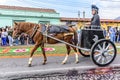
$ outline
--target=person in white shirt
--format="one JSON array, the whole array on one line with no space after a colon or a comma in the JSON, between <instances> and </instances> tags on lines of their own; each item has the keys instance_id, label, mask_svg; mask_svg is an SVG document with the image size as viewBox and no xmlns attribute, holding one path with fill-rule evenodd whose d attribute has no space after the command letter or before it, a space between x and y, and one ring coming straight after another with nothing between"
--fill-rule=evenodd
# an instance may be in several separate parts
<instances>
[{"instance_id":1,"label":"person in white shirt","mask_svg":"<svg viewBox=\"0 0 120 80\"><path fill-rule=\"evenodd\" d=\"M0 28L0 29L0 47L2 42L1 41L2 41L1 38L2 28Z\"/></svg>"},{"instance_id":2,"label":"person in white shirt","mask_svg":"<svg viewBox=\"0 0 120 80\"><path fill-rule=\"evenodd\" d=\"M2 41L2 46L6 46L7 44L7 40L8 32L7 34L6 29L2 29L1 37Z\"/></svg>"}]
</instances>

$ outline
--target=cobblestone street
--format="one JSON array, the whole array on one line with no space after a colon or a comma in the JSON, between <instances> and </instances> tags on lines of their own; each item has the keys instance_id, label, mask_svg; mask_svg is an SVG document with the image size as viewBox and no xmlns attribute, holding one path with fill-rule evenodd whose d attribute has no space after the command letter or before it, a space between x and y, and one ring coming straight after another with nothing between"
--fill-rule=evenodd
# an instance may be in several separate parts
<instances>
[{"instance_id":1,"label":"cobblestone street","mask_svg":"<svg viewBox=\"0 0 120 80\"><path fill-rule=\"evenodd\" d=\"M71 70L64 74L60 74L56 73L57 74L52 74L40 76L36 76L29 78L25 77L27 78L17 79L20 80L120 80L120 67L116 67L114 68L100 68L87 70L82 73L80 73L76 70Z\"/></svg>"}]
</instances>

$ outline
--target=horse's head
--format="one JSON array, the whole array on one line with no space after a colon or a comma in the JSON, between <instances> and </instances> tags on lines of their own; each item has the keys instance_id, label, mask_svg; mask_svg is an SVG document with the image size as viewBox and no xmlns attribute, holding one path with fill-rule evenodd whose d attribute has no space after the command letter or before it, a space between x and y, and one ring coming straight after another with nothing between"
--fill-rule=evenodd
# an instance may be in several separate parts
<instances>
[{"instance_id":1,"label":"horse's head","mask_svg":"<svg viewBox=\"0 0 120 80\"><path fill-rule=\"evenodd\" d=\"M12 37L15 38L17 38L20 34L21 36L22 31L21 28L20 23L16 22L14 22L13 34Z\"/></svg>"}]
</instances>

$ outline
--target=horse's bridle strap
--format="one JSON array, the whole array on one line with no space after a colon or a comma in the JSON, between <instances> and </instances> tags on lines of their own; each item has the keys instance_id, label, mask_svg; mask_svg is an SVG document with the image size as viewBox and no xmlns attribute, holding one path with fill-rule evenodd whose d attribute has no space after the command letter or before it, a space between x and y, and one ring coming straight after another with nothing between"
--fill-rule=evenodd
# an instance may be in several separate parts
<instances>
[{"instance_id":1,"label":"horse's bridle strap","mask_svg":"<svg viewBox=\"0 0 120 80\"><path fill-rule=\"evenodd\" d=\"M37 31L38 27L38 25L35 25L33 29L33 32L31 37L33 40L33 38L35 35Z\"/></svg>"}]
</instances>

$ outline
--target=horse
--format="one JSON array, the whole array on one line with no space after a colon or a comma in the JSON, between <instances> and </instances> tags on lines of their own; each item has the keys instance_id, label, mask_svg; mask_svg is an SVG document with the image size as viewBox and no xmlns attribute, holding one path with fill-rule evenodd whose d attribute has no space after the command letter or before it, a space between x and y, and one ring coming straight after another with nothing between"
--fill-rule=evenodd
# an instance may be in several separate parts
<instances>
[{"instance_id":1,"label":"horse","mask_svg":"<svg viewBox=\"0 0 120 80\"><path fill-rule=\"evenodd\" d=\"M45 53L44 46L45 42L47 42L49 44L55 44L59 42L59 41L52 39L43 35L42 31L41 33L42 29L42 24L39 24L27 22L14 22L13 33L12 37L14 38L12 39L16 38L22 34L22 33L26 33L27 34L33 39L34 43L35 43L33 48L30 53L29 62L28 60L28 65L30 68L32 64L33 56L34 52L36 51L38 47L41 47L42 55L43 53L44 60L42 64L45 65L47 61L47 58ZM53 36L56 38L64 41L71 44L74 44L73 40L72 40L74 35L66 35L65 36L66 32L64 34L64 32L62 33L58 33L55 35ZM75 52L75 55L76 59L75 63L78 63L79 62L78 57L77 49L75 47L70 46L66 44L67 53L64 60L63 59L62 64L65 64L67 60L71 50L71 47L72 47ZM70 33L71 32L75 34L77 32L73 29L71 28L73 27L70 27L68 32L67 33ZM47 41L44 40L44 37L46 37Z\"/></svg>"}]
</instances>

